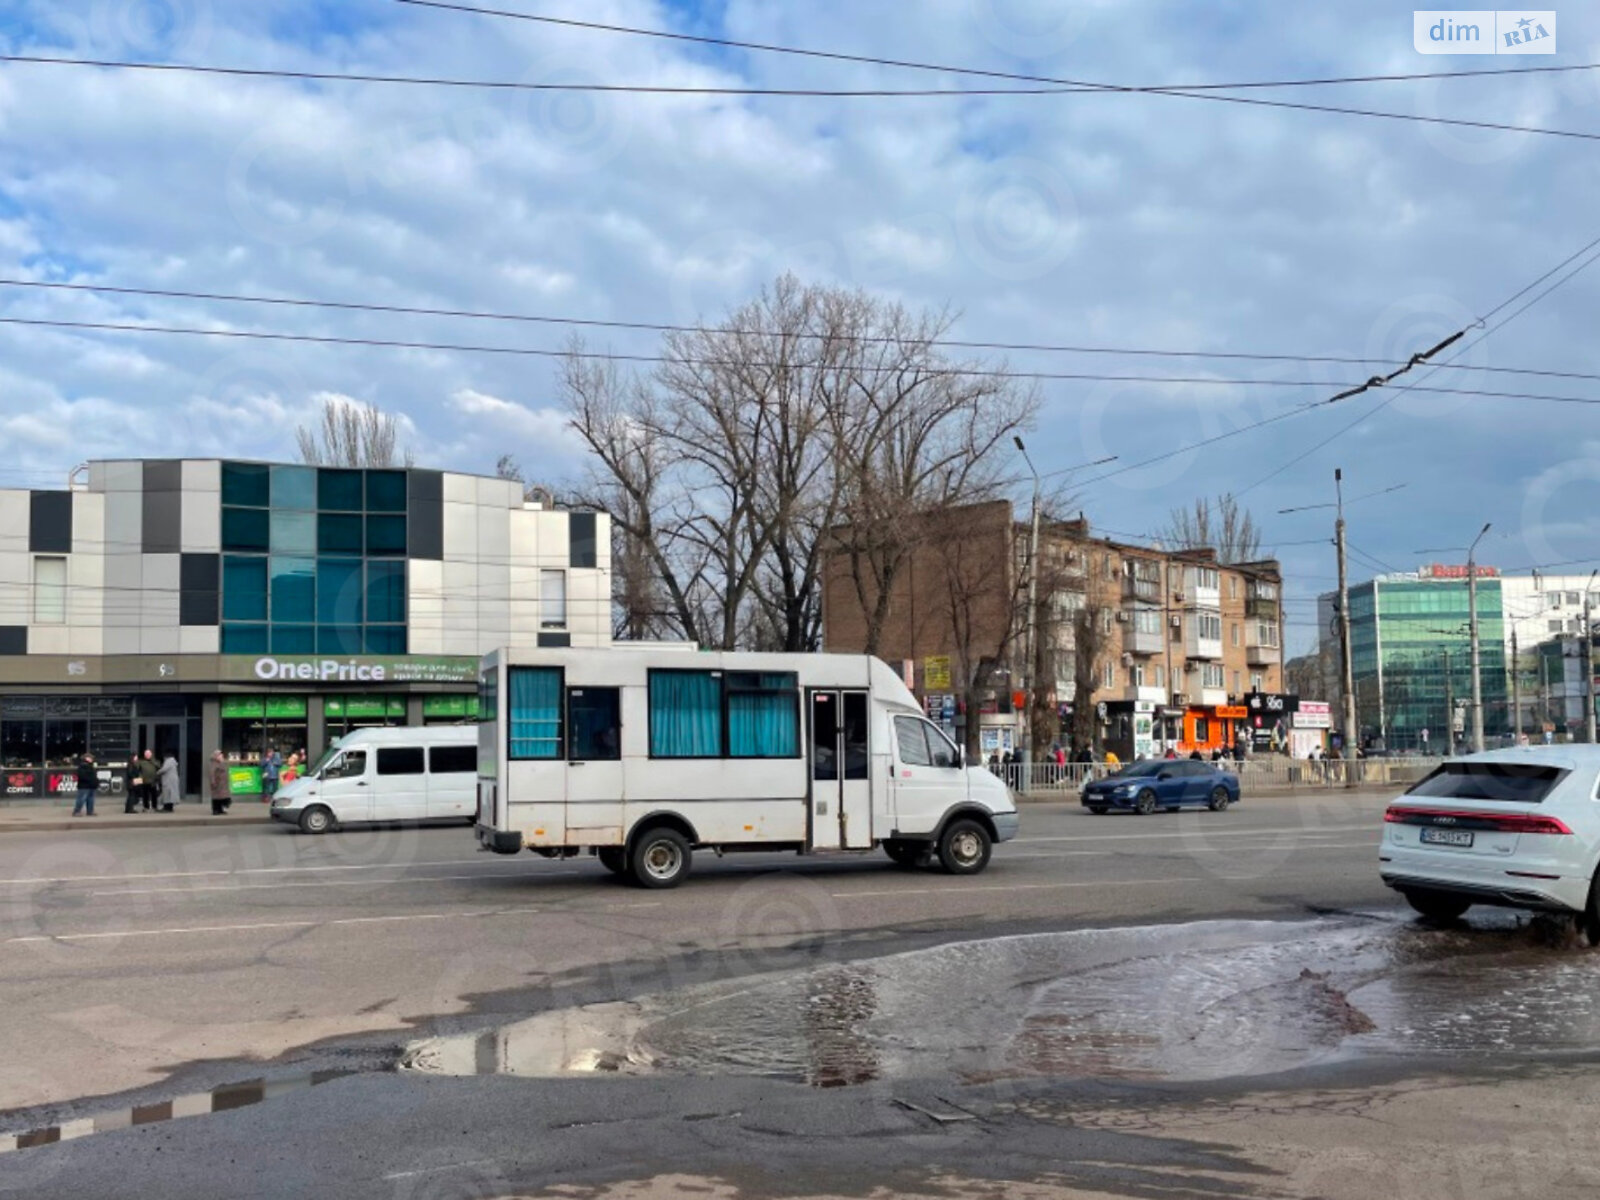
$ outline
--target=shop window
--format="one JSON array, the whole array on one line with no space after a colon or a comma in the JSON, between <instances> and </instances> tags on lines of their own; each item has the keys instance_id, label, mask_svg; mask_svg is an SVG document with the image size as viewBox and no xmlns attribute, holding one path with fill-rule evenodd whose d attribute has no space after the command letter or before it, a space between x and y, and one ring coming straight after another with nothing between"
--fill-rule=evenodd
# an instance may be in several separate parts
<instances>
[{"instance_id":1,"label":"shop window","mask_svg":"<svg viewBox=\"0 0 1600 1200\"><path fill-rule=\"evenodd\" d=\"M569 760L577 762L592 761L614 761L620 759L620 690L613 687L571 688L568 693L568 720L570 732Z\"/></svg>"},{"instance_id":2,"label":"shop window","mask_svg":"<svg viewBox=\"0 0 1600 1200\"><path fill-rule=\"evenodd\" d=\"M55 768L72 767L89 748L89 722L85 720L50 720L45 723L45 766Z\"/></svg>"},{"instance_id":3,"label":"shop window","mask_svg":"<svg viewBox=\"0 0 1600 1200\"><path fill-rule=\"evenodd\" d=\"M317 549L317 519L315 513L274 509L270 514L269 520L271 549L272 553L307 556L315 554Z\"/></svg>"},{"instance_id":4,"label":"shop window","mask_svg":"<svg viewBox=\"0 0 1600 1200\"><path fill-rule=\"evenodd\" d=\"M38 624L63 624L66 620L67 563L66 557L48 556L36 556L33 561L33 621Z\"/></svg>"},{"instance_id":5,"label":"shop window","mask_svg":"<svg viewBox=\"0 0 1600 1200\"><path fill-rule=\"evenodd\" d=\"M271 468L271 500L273 509L289 509L301 511L315 511L318 506L317 497L317 471L315 467L284 465L278 465Z\"/></svg>"},{"instance_id":6,"label":"shop window","mask_svg":"<svg viewBox=\"0 0 1600 1200\"><path fill-rule=\"evenodd\" d=\"M374 515L366 517L366 551L368 555L403 556L406 552L406 518L402 515Z\"/></svg>"},{"instance_id":7,"label":"shop window","mask_svg":"<svg viewBox=\"0 0 1600 1200\"><path fill-rule=\"evenodd\" d=\"M567 624L566 572L561 570L542 570L541 575L541 606L540 611L542 628L565 628Z\"/></svg>"},{"instance_id":8,"label":"shop window","mask_svg":"<svg viewBox=\"0 0 1600 1200\"><path fill-rule=\"evenodd\" d=\"M318 516L318 549L321 553L361 555L363 549L363 519L358 515L348 515L323 513Z\"/></svg>"},{"instance_id":9,"label":"shop window","mask_svg":"<svg viewBox=\"0 0 1600 1200\"><path fill-rule=\"evenodd\" d=\"M366 509L370 512L404 513L407 508L407 476L404 470L367 470L366 475Z\"/></svg>"},{"instance_id":10,"label":"shop window","mask_svg":"<svg viewBox=\"0 0 1600 1200\"><path fill-rule=\"evenodd\" d=\"M426 722L453 723L477 720L479 715L479 697L477 693L431 696L424 697L422 706L423 716Z\"/></svg>"},{"instance_id":11,"label":"shop window","mask_svg":"<svg viewBox=\"0 0 1600 1200\"><path fill-rule=\"evenodd\" d=\"M309 625L283 625L274 623L271 627L270 640L270 653L277 654L308 655L316 652L315 629Z\"/></svg>"},{"instance_id":12,"label":"shop window","mask_svg":"<svg viewBox=\"0 0 1600 1200\"><path fill-rule=\"evenodd\" d=\"M562 753L562 672L555 668L512 667L508 669L508 753L512 760L559 759Z\"/></svg>"},{"instance_id":13,"label":"shop window","mask_svg":"<svg viewBox=\"0 0 1600 1200\"><path fill-rule=\"evenodd\" d=\"M316 562L309 558L290 558L274 556L270 561L270 588L271 602L270 615L274 624L309 624L314 620L316 611L315 600Z\"/></svg>"},{"instance_id":14,"label":"shop window","mask_svg":"<svg viewBox=\"0 0 1600 1200\"><path fill-rule=\"evenodd\" d=\"M357 626L363 621L361 577L362 564L359 560L323 558L317 562L317 619L319 623L344 626Z\"/></svg>"},{"instance_id":15,"label":"shop window","mask_svg":"<svg viewBox=\"0 0 1600 1200\"><path fill-rule=\"evenodd\" d=\"M249 507L264 508L269 505L269 467L260 464L225 462L221 464L221 500L224 505L236 505Z\"/></svg>"},{"instance_id":16,"label":"shop window","mask_svg":"<svg viewBox=\"0 0 1600 1200\"><path fill-rule=\"evenodd\" d=\"M1210 743L1210 736L1209 721L1204 718L1196 718L1193 723L1193 742L1200 744Z\"/></svg>"},{"instance_id":17,"label":"shop window","mask_svg":"<svg viewBox=\"0 0 1600 1200\"><path fill-rule=\"evenodd\" d=\"M372 655L402 655L406 653L406 628L403 624L395 626L366 626L363 631L363 652Z\"/></svg>"},{"instance_id":18,"label":"shop window","mask_svg":"<svg viewBox=\"0 0 1600 1200\"><path fill-rule=\"evenodd\" d=\"M222 548L227 551L247 551L266 552L269 547L269 523L267 510L224 507L222 513L221 536Z\"/></svg>"},{"instance_id":19,"label":"shop window","mask_svg":"<svg viewBox=\"0 0 1600 1200\"><path fill-rule=\"evenodd\" d=\"M267 617L267 560L262 557L224 557L222 568L223 601L222 612L223 621L264 621Z\"/></svg>"},{"instance_id":20,"label":"shop window","mask_svg":"<svg viewBox=\"0 0 1600 1200\"><path fill-rule=\"evenodd\" d=\"M324 654L358 655L362 653L363 644L360 626L319 626L316 633L317 653Z\"/></svg>"},{"instance_id":21,"label":"shop window","mask_svg":"<svg viewBox=\"0 0 1600 1200\"><path fill-rule=\"evenodd\" d=\"M268 627L263 624L224 624L221 629L220 649L222 654L263 654L268 652Z\"/></svg>"},{"instance_id":22,"label":"shop window","mask_svg":"<svg viewBox=\"0 0 1600 1200\"><path fill-rule=\"evenodd\" d=\"M798 676L788 673L727 673L724 682L727 717L728 754L729 758L792 758L799 756Z\"/></svg>"},{"instance_id":23,"label":"shop window","mask_svg":"<svg viewBox=\"0 0 1600 1200\"><path fill-rule=\"evenodd\" d=\"M9 719L0 724L0 759L7 769L43 766L44 722L37 720L13 720Z\"/></svg>"},{"instance_id":24,"label":"shop window","mask_svg":"<svg viewBox=\"0 0 1600 1200\"><path fill-rule=\"evenodd\" d=\"M267 751L275 750L284 757L307 750L307 700L305 696L269 695L224 695L220 702L222 749L229 764L235 790L247 794L259 794L261 786L259 763Z\"/></svg>"},{"instance_id":25,"label":"shop window","mask_svg":"<svg viewBox=\"0 0 1600 1200\"><path fill-rule=\"evenodd\" d=\"M323 511L360 512L364 508L362 471L351 469L319 468L318 473L318 508Z\"/></svg>"}]
</instances>

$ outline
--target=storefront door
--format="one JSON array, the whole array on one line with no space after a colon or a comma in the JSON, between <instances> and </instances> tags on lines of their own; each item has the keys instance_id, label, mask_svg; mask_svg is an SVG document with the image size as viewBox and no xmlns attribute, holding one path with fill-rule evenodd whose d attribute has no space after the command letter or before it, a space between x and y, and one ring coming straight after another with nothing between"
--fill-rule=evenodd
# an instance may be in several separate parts
<instances>
[{"instance_id":1,"label":"storefront door","mask_svg":"<svg viewBox=\"0 0 1600 1200\"><path fill-rule=\"evenodd\" d=\"M137 736L136 749L141 759L146 749L153 751L153 756L158 763L170 754L182 766L186 760L185 721L176 719L142 720L137 722Z\"/></svg>"}]
</instances>

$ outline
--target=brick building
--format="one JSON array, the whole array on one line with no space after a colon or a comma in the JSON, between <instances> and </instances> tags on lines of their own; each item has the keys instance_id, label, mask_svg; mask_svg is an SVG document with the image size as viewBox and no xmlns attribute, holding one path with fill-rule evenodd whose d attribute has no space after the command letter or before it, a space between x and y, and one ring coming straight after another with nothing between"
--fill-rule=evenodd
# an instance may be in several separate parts
<instances>
[{"instance_id":1,"label":"brick building","mask_svg":"<svg viewBox=\"0 0 1600 1200\"><path fill-rule=\"evenodd\" d=\"M1051 522L1041 529L1037 618L1037 704L1049 706L1061 721L1034 720L1065 745L1077 729L1126 757L1160 752L1166 746L1205 753L1248 736L1259 750L1274 745L1294 699L1282 695L1281 574L1276 560L1219 566L1213 550L1167 551L1094 536L1088 522ZM904 669L932 715L986 754L1019 746L1023 742L1021 702L1028 684L1027 604L1029 529L1005 500L959 508L919 531L882 604L871 573L842 551L829 556L824 577L824 647L857 653L869 648ZM1080 701L1080 680L1093 683L1085 699L1094 713L1069 723Z\"/></svg>"}]
</instances>

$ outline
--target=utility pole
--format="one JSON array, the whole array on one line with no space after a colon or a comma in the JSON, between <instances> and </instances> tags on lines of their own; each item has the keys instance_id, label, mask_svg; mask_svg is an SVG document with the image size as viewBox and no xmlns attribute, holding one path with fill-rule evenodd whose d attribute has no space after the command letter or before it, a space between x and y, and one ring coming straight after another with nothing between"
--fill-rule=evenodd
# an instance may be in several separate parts
<instances>
[{"instance_id":1,"label":"utility pole","mask_svg":"<svg viewBox=\"0 0 1600 1200\"><path fill-rule=\"evenodd\" d=\"M1034 485L1032 494L1028 589L1027 596L1025 709L1022 733L1021 762L1024 780L1028 777L1032 754L1032 724L1038 688L1036 676L1038 665L1037 630L1038 568L1040 527L1041 479L1028 454L1021 436L1014 436L1014 442L1033 476Z\"/></svg>"},{"instance_id":2,"label":"utility pole","mask_svg":"<svg viewBox=\"0 0 1600 1200\"><path fill-rule=\"evenodd\" d=\"M1522 734L1522 711L1520 697L1520 667L1518 639L1514 625L1511 636L1512 648L1511 679L1512 686L1513 730L1513 745L1520 745Z\"/></svg>"},{"instance_id":3,"label":"utility pole","mask_svg":"<svg viewBox=\"0 0 1600 1200\"><path fill-rule=\"evenodd\" d=\"M1335 531L1340 622L1343 744L1343 755L1353 766L1345 771L1346 784L1351 787L1355 786L1358 772L1353 769L1356 747L1356 714L1351 646L1350 607L1346 558L1346 529L1342 505L1342 469L1335 469L1337 515Z\"/></svg>"},{"instance_id":4,"label":"utility pole","mask_svg":"<svg viewBox=\"0 0 1600 1200\"><path fill-rule=\"evenodd\" d=\"M1585 711L1587 739L1590 744L1596 743L1596 716L1593 665L1593 643L1591 619L1591 597L1596 575L1600 575L1600 569L1596 569L1586 584L1584 594L1583 625L1583 656Z\"/></svg>"},{"instance_id":5,"label":"utility pole","mask_svg":"<svg viewBox=\"0 0 1600 1200\"><path fill-rule=\"evenodd\" d=\"M1541 652L1538 657L1539 659L1542 717L1540 724L1541 742L1543 741L1543 725L1548 724L1554 726L1548 668L1548 660L1545 654ZM1562 718L1565 719L1565 711Z\"/></svg>"},{"instance_id":6,"label":"utility pole","mask_svg":"<svg viewBox=\"0 0 1600 1200\"><path fill-rule=\"evenodd\" d=\"M1491 527L1490 523L1486 523L1469 548L1467 562L1469 601L1469 627L1471 662L1472 708L1472 744L1474 753L1484 752L1484 727L1481 682L1479 624L1476 596L1475 550L1478 543Z\"/></svg>"}]
</instances>

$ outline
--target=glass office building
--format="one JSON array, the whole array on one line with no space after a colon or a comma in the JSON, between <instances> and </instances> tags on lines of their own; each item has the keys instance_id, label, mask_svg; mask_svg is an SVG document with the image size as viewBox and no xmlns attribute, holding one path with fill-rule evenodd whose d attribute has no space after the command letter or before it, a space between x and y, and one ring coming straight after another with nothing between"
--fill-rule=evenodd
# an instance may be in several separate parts
<instances>
[{"instance_id":1,"label":"glass office building","mask_svg":"<svg viewBox=\"0 0 1600 1200\"><path fill-rule=\"evenodd\" d=\"M67 490L0 490L0 526L13 532L0 548L0 757L6 797L70 794L73 764L86 749L112 771L145 748L178 756L188 794L201 794L208 753L221 748L236 769L235 790L259 788L258 760L266 750L319 752L333 738L360 726L473 720L478 657L501 646L596 646L610 644L609 518L526 503L515 481L417 469L352 469L220 460L97 461Z\"/></svg>"},{"instance_id":2,"label":"glass office building","mask_svg":"<svg viewBox=\"0 0 1600 1200\"><path fill-rule=\"evenodd\" d=\"M1391 750L1446 749L1448 731L1455 722L1470 735L1472 688L1469 591L1465 578L1437 577L1431 572L1386 575L1350 588L1352 664L1358 722L1364 744L1383 744ZM1480 673L1486 737L1498 737L1509 729L1503 608L1500 582L1491 568L1480 568L1476 587L1480 653ZM1336 593L1323 595L1319 607L1325 636L1336 636Z\"/></svg>"}]
</instances>

